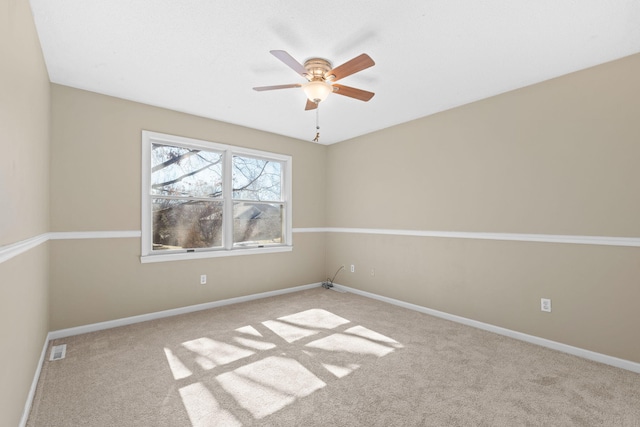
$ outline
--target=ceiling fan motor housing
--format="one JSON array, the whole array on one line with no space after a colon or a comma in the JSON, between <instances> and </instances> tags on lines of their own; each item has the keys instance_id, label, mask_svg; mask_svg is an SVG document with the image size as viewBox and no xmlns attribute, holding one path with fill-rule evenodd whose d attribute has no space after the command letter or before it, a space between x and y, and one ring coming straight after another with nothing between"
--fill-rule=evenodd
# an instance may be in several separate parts
<instances>
[{"instance_id":1,"label":"ceiling fan motor housing","mask_svg":"<svg viewBox=\"0 0 640 427\"><path fill-rule=\"evenodd\" d=\"M309 81L326 80L331 81L336 76L330 75L325 75L333 68L331 62L325 59L321 58L311 58L304 62L304 67L307 71L307 78Z\"/></svg>"}]
</instances>

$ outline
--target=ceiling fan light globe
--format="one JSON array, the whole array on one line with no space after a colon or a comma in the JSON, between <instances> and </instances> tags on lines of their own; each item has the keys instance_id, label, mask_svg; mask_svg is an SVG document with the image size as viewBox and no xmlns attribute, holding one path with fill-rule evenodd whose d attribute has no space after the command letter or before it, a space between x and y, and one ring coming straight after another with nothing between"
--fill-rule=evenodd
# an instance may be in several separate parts
<instances>
[{"instance_id":1,"label":"ceiling fan light globe","mask_svg":"<svg viewBox=\"0 0 640 427\"><path fill-rule=\"evenodd\" d=\"M303 85L303 89L308 99L313 102L321 102L325 100L332 91L333 93L333 87L328 83L324 81L316 80L307 83Z\"/></svg>"}]
</instances>

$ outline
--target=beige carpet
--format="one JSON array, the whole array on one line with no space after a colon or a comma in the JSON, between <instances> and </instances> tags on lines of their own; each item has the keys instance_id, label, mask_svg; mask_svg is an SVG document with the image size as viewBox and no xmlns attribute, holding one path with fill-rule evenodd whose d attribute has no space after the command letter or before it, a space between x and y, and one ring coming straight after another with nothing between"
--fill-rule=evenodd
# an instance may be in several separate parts
<instances>
[{"instance_id":1,"label":"beige carpet","mask_svg":"<svg viewBox=\"0 0 640 427\"><path fill-rule=\"evenodd\" d=\"M28 426L416 426L640 426L640 375L500 336L352 294L316 289L57 340L51 344L67 343L66 359L44 363Z\"/></svg>"}]
</instances>

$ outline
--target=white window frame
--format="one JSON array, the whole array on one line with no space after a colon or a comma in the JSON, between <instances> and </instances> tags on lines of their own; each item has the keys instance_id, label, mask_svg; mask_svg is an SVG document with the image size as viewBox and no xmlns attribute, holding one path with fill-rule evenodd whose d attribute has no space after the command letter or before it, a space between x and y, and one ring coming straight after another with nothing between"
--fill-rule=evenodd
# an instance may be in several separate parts
<instances>
[{"instance_id":1,"label":"white window frame","mask_svg":"<svg viewBox=\"0 0 640 427\"><path fill-rule=\"evenodd\" d=\"M141 262L146 263L219 257L268 253L287 252L292 250L292 156L285 155L184 137L142 130L142 177L141 200ZM152 144L160 144L172 146L210 150L223 153L223 198L224 202L223 215L223 236L227 236L223 242L222 248L175 251L170 253L156 252L152 251L152 198L150 190L151 182L151 150ZM233 246L232 237L233 221L227 220L233 216L232 181L232 160L234 155L245 156L280 162L282 166L282 191L284 208L283 231L283 242L279 244L273 244L261 246Z\"/></svg>"}]
</instances>

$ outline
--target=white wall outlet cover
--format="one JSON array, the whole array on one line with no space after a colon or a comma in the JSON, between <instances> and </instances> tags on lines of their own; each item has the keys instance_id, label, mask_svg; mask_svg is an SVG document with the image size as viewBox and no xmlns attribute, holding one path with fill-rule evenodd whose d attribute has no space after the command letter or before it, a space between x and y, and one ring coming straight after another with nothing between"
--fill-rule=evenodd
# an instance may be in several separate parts
<instances>
[{"instance_id":1,"label":"white wall outlet cover","mask_svg":"<svg viewBox=\"0 0 640 427\"><path fill-rule=\"evenodd\" d=\"M551 312L551 299L541 298L541 311L547 312Z\"/></svg>"}]
</instances>

